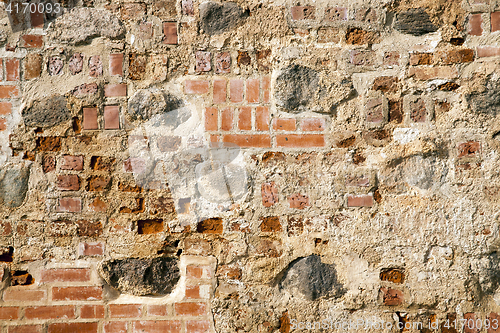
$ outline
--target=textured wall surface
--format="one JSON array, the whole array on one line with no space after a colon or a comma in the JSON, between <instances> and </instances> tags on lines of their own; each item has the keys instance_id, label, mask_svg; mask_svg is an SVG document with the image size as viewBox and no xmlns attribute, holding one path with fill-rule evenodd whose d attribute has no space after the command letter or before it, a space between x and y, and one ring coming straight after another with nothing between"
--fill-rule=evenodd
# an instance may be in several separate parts
<instances>
[{"instance_id":1,"label":"textured wall surface","mask_svg":"<svg viewBox=\"0 0 500 333\"><path fill-rule=\"evenodd\" d=\"M29 6L17 1L0 1L0 333L219 332L365 331L467 333L500 332L500 237L499 233L500 191L500 0L340 0L200 2L195 0L92 0L30 1Z\"/></svg>"}]
</instances>

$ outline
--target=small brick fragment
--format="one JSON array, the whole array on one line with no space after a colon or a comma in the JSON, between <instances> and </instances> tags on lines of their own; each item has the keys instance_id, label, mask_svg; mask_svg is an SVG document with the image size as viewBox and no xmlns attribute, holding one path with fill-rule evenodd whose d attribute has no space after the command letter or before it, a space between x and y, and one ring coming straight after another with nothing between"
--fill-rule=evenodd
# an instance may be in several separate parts
<instances>
[{"instance_id":1,"label":"small brick fragment","mask_svg":"<svg viewBox=\"0 0 500 333\"><path fill-rule=\"evenodd\" d=\"M185 81L185 93L188 94L204 94L209 93L209 81L201 80L189 80Z\"/></svg>"},{"instance_id":2,"label":"small brick fragment","mask_svg":"<svg viewBox=\"0 0 500 333\"><path fill-rule=\"evenodd\" d=\"M61 161L61 170L74 170L78 171L83 170L83 163L84 159L82 155L63 155Z\"/></svg>"},{"instance_id":3,"label":"small brick fragment","mask_svg":"<svg viewBox=\"0 0 500 333\"><path fill-rule=\"evenodd\" d=\"M327 20L334 21L343 21L347 20L347 12L348 14L347 8L341 7L330 7L325 10L325 17Z\"/></svg>"},{"instance_id":4,"label":"small brick fragment","mask_svg":"<svg viewBox=\"0 0 500 333\"><path fill-rule=\"evenodd\" d=\"M177 28L177 23L175 22L164 22L163 25L164 38L163 43L166 44L174 45L178 43Z\"/></svg>"},{"instance_id":5,"label":"small brick fragment","mask_svg":"<svg viewBox=\"0 0 500 333\"><path fill-rule=\"evenodd\" d=\"M57 207L57 211L60 212L68 212L73 213L82 211L81 210L81 199L79 198L60 198L59 201L59 206Z\"/></svg>"},{"instance_id":6,"label":"small brick fragment","mask_svg":"<svg viewBox=\"0 0 500 333\"><path fill-rule=\"evenodd\" d=\"M288 200L290 208L300 209L304 209L311 205L309 203L309 198L308 196L297 193L292 195L288 198Z\"/></svg>"},{"instance_id":7,"label":"small brick fragment","mask_svg":"<svg viewBox=\"0 0 500 333\"><path fill-rule=\"evenodd\" d=\"M30 80L36 78L37 78L41 75L42 69L42 57L40 54L34 53L30 53L25 57L24 62L24 79L26 80Z\"/></svg>"},{"instance_id":8,"label":"small brick fragment","mask_svg":"<svg viewBox=\"0 0 500 333\"><path fill-rule=\"evenodd\" d=\"M60 75L64 73L62 71L64 64L61 58L57 56L51 56L48 61L47 68L50 76Z\"/></svg>"},{"instance_id":9,"label":"small brick fragment","mask_svg":"<svg viewBox=\"0 0 500 333\"><path fill-rule=\"evenodd\" d=\"M279 202L278 191L275 182L266 182L268 183L263 183L261 187L262 203L264 207L270 207Z\"/></svg>"},{"instance_id":10,"label":"small brick fragment","mask_svg":"<svg viewBox=\"0 0 500 333\"><path fill-rule=\"evenodd\" d=\"M215 57L215 73L218 74L223 74L230 73L231 65L231 57L229 52L220 52L222 53L217 53Z\"/></svg>"},{"instance_id":11,"label":"small brick fragment","mask_svg":"<svg viewBox=\"0 0 500 333\"><path fill-rule=\"evenodd\" d=\"M69 69L71 74L74 75L81 73L83 69L83 55L80 53L77 53L73 54L69 61Z\"/></svg>"},{"instance_id":12,"label":"small brick fragment","mask_svg":"<svg viewBox=\"0 0 500 333\"><path fill-rule=\"evenodd\" d=\"M76 175L59 175L57 181L58 189L62 191L78 191L80 187L80 180L78 176Z\"/></svg>"},{"instance_id":13,"label":"small brick fragment","mask_svg":"<svg viewBox=\"0 0 500 333\"><path fill-rule=\"evenodd\" d=\"M404 300L404 296L402 291L396 289L388 288L382 288L380 289L383 294L383 301L384 305L391 306L395 306L403 304Z\"/></svg>"},{"instance_id":14,"label":"small brick fragment","mask_svg":"<svg viewBox=\"0 0 500 333\"><path fill-rule=\"evenodd\" d=\"M469 142L460 143L458 146L458 158L469 157L474 157L478 155L480 151L480 143L476 141L467 141Z\"/></svg>"},{"instance_id":15,"label":"small brick fragment","mask_svg":"<svg viewBox=\"0 0 500 333\"><path fill-rule=\"evenodd\" d=\"M109 59L109 74L112 75L117 75L122 76L123 74L123 64L124 56L121 52L117 54L110 54Z\"/></svg>"},{"instance_id":16,"label":"small brick fragment","mask_svg":"<svg viewBox=\"0 0 500 333\"><path fill-rule=\"evenodd\" d=\"M243 89L244 81L242 80L236 79L232 79L230 82L230 101L233 103L238 103L243 101L243 94L244 90Z\"/></svg>"},{"instance_id":17,"label":"small brick fragment","mask_svg":"<svg viewBox=\"0 0 500 333\"><path fill-rule=\"evenodd\" d=\"M195 54L195 71L198 72L209 72L211 69L211 53L209 52L201 51L197 51Z\"/></svg>"},{"instance_id":18,"label":"small brick fragment","mask_svg":"<svg viewBox=\"0 0 500 333\"><path fill-rule=\"evenodd\" d=\"M225 103L227 98L227 94L226 90L227 82L226 80L214 80L213 85L213 102L214 104Z\"/></svg>"},{"instance_id":19,"label":"small brick fragment","mask_svg":"<svg viewBox=\"0 0 500 333\"><path fill-rule=\"evenodd\" d=\"M307 20L311 19L315 19L315 7L313 6L296 6L291 8L291 12L292 20L302 20L307 19Z\"/></svg>"},{"instance_id":20,"label":"small brick fragment","mask_svg":"<svg viewBox=\"0 0 500 333\"><path fill-rule=\"evenodd\" d=\"M6 80L9 81L19 81L20 79L20 64L19 59L11 58L13 59L6 59L5 61L6 75Z\"/></svg>"},{"instance_id":21,"label":"small brick fragment","mask_svg":"<svg viewBox=\"0 0 500 333\"><path fill-rule=\"evenodd\" d=\"M373 197L372 193L367 195L348 195L347 202L347 206L350 207L369 207L373 206Z\"/></svg>"},{"instance_id":22,"label":"small brick fragment","mask_svg":"<svg viewBox=\"0 0 500 333\"><path fill-rule=\"evenodd\" d=\"M273 217L267 217L261 218L261 222L260 227L261 232L277 232L281 231L281 224L279 218L280 217L276 217L272 216Z\"/></svg>"}]
</instances>

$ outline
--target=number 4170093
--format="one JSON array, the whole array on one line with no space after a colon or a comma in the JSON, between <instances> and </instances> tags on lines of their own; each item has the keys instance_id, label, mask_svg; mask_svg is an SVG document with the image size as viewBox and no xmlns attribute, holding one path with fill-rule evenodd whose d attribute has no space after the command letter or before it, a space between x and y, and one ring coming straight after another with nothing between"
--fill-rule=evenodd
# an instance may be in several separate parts
<instances>
[{"instance_id":1,"label":"number 4170093","mask_svg":"<svg viewBox=\"0 0 500 333\"><path fill-rule=\"evenodd\" d=\"M15 4L9 3L6 8L6 11L11 15L13 11L15 14L20 13L53 13L57 14L61 13L62 9L60 3L53 3L55 4L49 3L27 3L16 3Z\"/></svg>"}]
</instances>

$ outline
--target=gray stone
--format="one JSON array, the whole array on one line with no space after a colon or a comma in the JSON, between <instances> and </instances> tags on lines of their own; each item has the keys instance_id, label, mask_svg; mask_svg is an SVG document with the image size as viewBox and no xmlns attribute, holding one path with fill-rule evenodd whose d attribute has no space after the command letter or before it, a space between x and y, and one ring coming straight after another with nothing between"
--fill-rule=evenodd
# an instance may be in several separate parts
<instances>
[{"instance_id":1,"label":"gray stone","mask_svg":"<svg viewBox=\"0 0 500 333\"><path fill-rule=\"evenodd\" d=\"M30 171L28 167L14 167L10 168L5 168L0 171L0 204L11 208L15 208L21 206L26 196L28 188L28 183Z\"/></svg>"},{"instance_id":2,"label":"gray stone","mask_svg":"<svg viewBox=\"0 0 500 333\"><path fill-rule=\"evenodd\" d=\"M432 23L428 14L424 9L420 8L415 8L404 12L401 12L397 14L394 26L395 29L403 33L418 36L437 31L438 27Z\"/></svg>"},{"instance_id":3,"label":"gray stone","mask_svg":"<svg viewBox=\"0 0 500 333\"><path fill-rule=\"evenodd\" d=\"M185 112L183 100L176 97L170 93L164 90L154 89L144 89L136 92L130 99L128 105L128 113L135 119L148 120L158 115L163 115L160 117L155 117L155 121L160 121L164 125L169 125L176 127L187 120L190 115Z\"/></svg>"},{"instance_id":4,"label":"gray stone","mask_svg":"<svg viewBox=\"0 0 500 333\"><path fill-rule=\"evenodd\" d=\"M73 8L70 12L59 17L55 20L48 32L49 37L52 42L57 44L61 43L73 45L80 44L87 41L92 38L99 37L116 38L124 34L125 30L123 25L119 19L106 10L91 8Z\"/></svg>"},{"instance_id":5,"label":"gray stone","mask_svg":"<svg viewBox=\"0 0 500 333\"><path fill-rule=\"evenodd\" d=\"M474 91L467 95L467 99L473 111L478 114L488 115L495 116L500 114L500 80L494 79L491 76L486 79L486 82L481 82L481 91Z\"/></svg>"},{"instance_id":6,"label":"gray stone","mask_svg":"<svg viewBox=\"0 0 500 333\"><path fill-rule=\"evenodd\" d=\"M180 277L177 258L159 257L157 258L148 258L146 259L132 258L117 260L112 260L104 262L100 265L99 270L102 277L109 285L123 293L139 296L150 295L162 295L169 294L173 289L177 283Z\"/></svg>"},{"instance_id":7,"label":"gray stone","mask_svg":"<svg viewBox=\"0 0 500 333\"><path fill-rule=\"evenodd\" d=\"M292 294L297 292L307 299L312 301L322 297L339 297L346 292L343 287L337 280L337 273L334 265L326 264L322 263L320 257L316 255L310 255L310 256L297 259L290 264L283 279L280 283L280 289L286 289Z\"/></svg>"},{"instance_id":8,"label":"gray stone","mask_svg":"<svg viewBox=\"0 0 500 333\"><path fill-rule=\"evenodd\" d=\"M482 255L481 257L472 259L470 265L469 278L466 284L469 289L476 295L487 296L495 293L500 285L500 258L497 251L496 251Z\"/></svg>"},{"instance_id":9,"label":"gray stone","mask_svg":"<svg viewBox=\"0 0 500 333\"><path fill-rule=\"evenodd\" d=\"M233 2L227 2L223 4L219 4L214 2L204 2L199 6L201 23L204 32L210 35L216 35L227 31L242 23L249 15L248 11L245 11Z\"/></svg>"},{"instance_id":10,"label":"gray stone","mask_svg":"<svg viewBox=\"0 0 500 333\"><path fill-rule=\"evenodd\" d=\"M62 96L58 95L54 95L46 99L39 101L35 101L27 108L23 108L22 115L26 126L39 127L51 127L71 119L71 113L67 106L67 100Z\"/></svg>"}]
</instances>

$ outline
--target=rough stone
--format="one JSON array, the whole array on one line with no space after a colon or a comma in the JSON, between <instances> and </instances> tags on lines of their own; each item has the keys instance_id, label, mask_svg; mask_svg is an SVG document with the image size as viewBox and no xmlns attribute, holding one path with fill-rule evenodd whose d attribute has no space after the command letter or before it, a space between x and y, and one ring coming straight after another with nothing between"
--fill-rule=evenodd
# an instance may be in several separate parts
<instances>
[{"instance_id":1,"label":"rough stone","mask_svg":"<svg viewBox=\"0 0 500 333\"><path fill-rule=\"evenodd\" d=\"M21 206L26 196L28 188L28 183L30 172L29 168L25 167L11 167L9 168L3 168L0 172L0 204L11 208L15 208Z\"/></svg>"},{"instance_id":2,"label":"rough stone","mask_svg":"<svg viewBox=\"0 0 500 333\"><path fill-rule=\"evenodd\" d=\"M71 119L71 113L67 106L67 100L62 96L58 95L54 95L46 99L34 101L29 107L23 109L22 113L25 125L35 127L51 127Z\"/></svg>"},{"instance_id":3,"label":"rough stone","mask_svg":"<svg viewBox=\"0 0 500 333\"><path fill-rule=\"evenodd\" d=\"M136 119L148 120L156 115L169 114L169 116L164 119L168 124L172 124L175 127L189 118L183 110L184 102L165 90L153 89L138 90L129 100L128 107L128 113Z\"/></svg>"},{"instance_id":4,"label":"rough stone","mask_svg":"<svg viewBox=\"0 0 500 333\"><path fill-rule=\"evenodd\" d=\"M102 76L103 72L103 66L101 61L100 56L91 56L89 60L89 74L91 77L95 77Z\"/></svg>"},{"instance_id":5,"label":"rough stone","mask_svg":"<svg viewBox=\"0 0 500 333\"><path fill-rule=\"evenodd\" d=\"M199 6L201 23L204 32L210 35L218 35L235 27L243 22L249 15L249 13L240 8L235 2L226 2L222 5L214 2L204 2Z\"/></svg>"},{"instance_id":6,"label":"rough stone","mask_svg":"<svg viewBox=\"0 0 500 333\"><path fill-rule=\"evenodd\" d=\"M394 26L395 29L403 33L410 34L416 36L418 36L437 31L438 27L434 25L430 19L429 14L422 8L415 8L407 11L401 12L397 14Z\"/></svg>"},{"instance_id":7,"label":"rough stone","mask_svg":"<svg viewBox=\"0 0 500 333\"><path fill-rule=\"evenodd\" d=\"M334 265L326 264L322 263L320 257L316 255L309 256L297 259L290 264L283 279L280 283L280 288L288 290L293 294L296 290L307 299L312 301L322 297L339 297L345 292L343 286L337 281L337 273Z\"/></svg>"},{"instance_id":8,"label":"rough stone","mask_svg":"<svg viewBox=\"0 0 500 333\"><path fill-rule=\"evenodd\" d=\"M91 8L74 8L74 9L56 19L47 33L51 41L57 43L63 43L73 45L80 44L87 41L92 38L99 37L117 38L125 32L123 25L119 19L106 10Z\"/></svg>"},{"instance_id":9,"label":"rough stone","mask_svg":"<svg viewBox=\"0 0 500 333\"><path fill-rule=\"evenodd\" d=\"M99 268L100 275L109 285L123 293L137 296L152 295L165 295L170 293L177 283L180 277L180 272L178 266L178 260L174 258L164 257L142 259L140 258L133 258L107 261L102 263Z\"/></svg>"},{"instance_id":10,"label":"rough stone","mask_svg":"<svg viewBox=\"0 0 500 333\"><path fill-rule=\"evenodd\" d=\"M62 71L64 64L61 58L57 56L54 56L50 57L47 65L48 67L48 71L51 76L58 75L62 74Z\"/></svg>"},{"instance_id":11,"label":"rough stone","mask_svg":"<svg viewBox=\"0 0 500 333\"><path fill-rule=\"evenodd\" d=\"M73 54L69 61L69 69L72 75L75 75L81 72L83 68L83 55L79 53L74 53L76 54Z\"/></svg>"}]
</instances>

